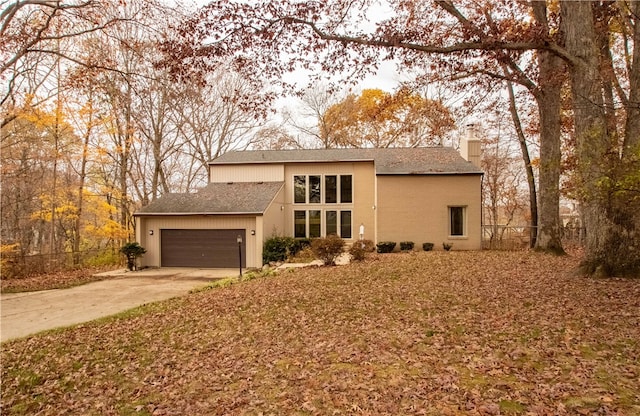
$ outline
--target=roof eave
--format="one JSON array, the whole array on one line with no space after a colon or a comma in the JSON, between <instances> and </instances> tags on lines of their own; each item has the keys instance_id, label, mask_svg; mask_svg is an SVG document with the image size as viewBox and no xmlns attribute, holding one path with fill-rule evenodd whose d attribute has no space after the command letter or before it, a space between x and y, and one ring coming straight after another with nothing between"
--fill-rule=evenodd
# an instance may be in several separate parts
<instances>
[{"instance_id":1,"label":"roof eave","mask_svg":"<svg viewBox=\"0 0 640 416\"><path fill-rule=\"evenodd\" d=\"M409 175L417 176L440 175L482 175L485 173L481 171L474 172L376 172L376 176L397 176L402 175L406 176Z\"/></svg>"},{"instance_id":2,"label":"roof eave","mask_svg":"<svg viewBox=\"0 0 640 416\"><path fill-rule=\"evenodd\" d=\"M254 160L243 161L219 162L215 160L208 162L208 165L234 165L257 164L272 164L295 163L332 163L355 162L375 162L374 158L358 159L351 159L347 158L345 159L321 159L299 160L274 160L270 161Z\"/></svg>"},{"instance_id":3,"label":"roof eave","mask_svg":"<svg viewBox=\"0 0 640 416\"><path fill-rule=\"evenodd\" d=\"M264 211L260 212L170 212L164 213L154 212L150 213L146 212L137 212L133 214L134 217L139 216L201 216L224 215L257 215L259 216L264 215Z\"/></svg>"}]
</instances>

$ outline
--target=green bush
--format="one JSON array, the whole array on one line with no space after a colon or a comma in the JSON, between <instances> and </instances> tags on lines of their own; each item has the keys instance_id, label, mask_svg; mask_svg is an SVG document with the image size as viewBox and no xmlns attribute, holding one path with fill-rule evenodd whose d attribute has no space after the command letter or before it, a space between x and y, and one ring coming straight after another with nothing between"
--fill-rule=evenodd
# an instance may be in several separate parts
<instances>
[{"instance_id":1,"label":"green bush","mask_svg":"<svg viewBox=\"0 0 640 416\"><path fill-rule=\"evenodd\" d=\"M333 234L323 238L318 238L313 240L311 244L312 249L317 258L323 261L325 265L335 265L335 260L343 251L345 241L335 234Z\"/></svg>"},{"instance_id":2,"label":"green bush","mask_svg":"<svg viewBox=\"0 0 640 416\"><path fill-rule=\"evenodd\" d=\"M424 251L432 251L434 246L434 243L426 242L425 244L424 242L422 246Z\"/></svg>"},{"instance_id":3,"label":"green bush","mask_svg":"<svg viewBox=\"0 0 640 416\"><path fill-rule=\"evenodd\" d=\"M294 238L290 237L274 236L265 241L263 245L263 264L267 264L271 262L283 262L289 257L296 243Z\"/></svg>"},{"instance_id":4,"label":"green bush","mask_svg":"<svg viewBox=\"0 0 640 416\"><path fill-rule=\"evenodd\" d=\"M293 240L293 244L290 248L290 256L294 256L298 254L300 252L306 249L311 247L311 239L305 238L299 238Z\"/></svg>"},{"instance_id":5,"label":"green bush","mask_svg":"<svg viewBox=\"0 0 640 416\"><path fill-rule=\"evenodd\" d=\"M413 250L414 246L414 242L412 241L402 241L404 242L400 242L400 249L403 251L409 251Z\"/></svg>"},{"instance_id":6,"label":"green bush","mask_svg":"<svg viewBox=\"0 0 640 416\"><path fill-rule=\"evenodd\" d=\"M394 249L396 245L396 242L386 241L383 242L380 242L376 245L378 254L379 253L391 253Z\"/></svg>"},{"instance_id":7,"label":"green bush","mask_svg":"<svg viewBox=\"0 0 640 416\"><path fill-rule=\"evenodd\" d=\"M453 244L451 243L447 243L443 242L442 245L443 245L443 249L446 251L448 251L452 248Z\"/></svg>"}]
</instances>

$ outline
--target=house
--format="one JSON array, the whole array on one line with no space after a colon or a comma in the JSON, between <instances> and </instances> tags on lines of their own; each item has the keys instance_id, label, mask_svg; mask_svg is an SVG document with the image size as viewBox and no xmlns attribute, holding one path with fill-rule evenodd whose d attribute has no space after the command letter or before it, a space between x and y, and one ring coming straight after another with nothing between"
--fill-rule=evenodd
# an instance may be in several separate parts
<instances>
[{"instance_id":1,"label":"house","mask_svg":"<svg viewBox=\"0 0 640 416\"><path fill-rule=\"evenodd\" d=\"M479 167L479 140L464 140L461 149L467 160L451 147L367 149L338 149L229 152L210 162L210 184L195 194L167 194L135 212L137 241L148 250L142 259L142 267L190 267L215 268L238 267L241 256L242 267L261 267L263 241L275 235L309 238L338 234L349 244L360 238L360 230L366 240L381 241L413 241L419 250L424 242L433 242L440 249L443 242L453 243L454 250L475 250L481 248L481 171Z\"/></svg>"}]
</instances>

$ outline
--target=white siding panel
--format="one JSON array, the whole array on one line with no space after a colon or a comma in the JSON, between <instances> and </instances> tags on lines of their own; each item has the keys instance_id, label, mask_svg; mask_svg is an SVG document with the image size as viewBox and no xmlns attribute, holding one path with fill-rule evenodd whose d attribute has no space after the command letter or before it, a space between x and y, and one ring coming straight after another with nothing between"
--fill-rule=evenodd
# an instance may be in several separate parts
<instances>
[{"instance_id":1,"label":"white siding panel","mask_svg":"<svg viewBox=\"0 0 640 416\"><path fill-rule=\"evenodd\" d=\"M210 165L210 183L243 182L280 182L284 181L284 165L280 164L251 164L247 165Z\"/></svg>"}]
</instances>

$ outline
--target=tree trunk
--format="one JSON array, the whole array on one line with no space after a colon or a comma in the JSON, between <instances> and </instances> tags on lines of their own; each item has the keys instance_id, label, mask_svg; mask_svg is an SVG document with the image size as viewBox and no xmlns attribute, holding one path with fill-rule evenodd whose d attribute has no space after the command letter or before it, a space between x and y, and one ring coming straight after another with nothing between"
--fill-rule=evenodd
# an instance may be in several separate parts
<instances>
[{"instance_id":1,"label":"tree trunk","mask_svg":"<svg viewBox=\"0 0 640 416\"><path fill-rule=\"evenodd\" d=\"M534 174L528 149L520 118L516 107L515 96L512 83L507 81L510 106L510 111L517 134L525 167L526 172L529 195L530 214L531 218L530 225L530 238L529 245L531 248L535 247L537 239L538 217L538 212L537 193Z\"/></svg>"},{"instance_id":2,"label":"tree trunk","mask_svg":"<svg viewBox=\"0 0 640 416\"><path fill-rule=\"evenodd\" d=\"M561 225L559 213L559 206L560 194L559 187L561 156L560 146L561 140L561 91L564 80L565 65L561 58L547 51L539 50L537 54L539 73L539 78L537 87L531 91L535 98L538 108L540 128L540 154L538 228L538 232L535 246L536 250L560 254L564 253L561 240ZM553 32L549 24L547 5L547 1L532 1L530 4L536 20L542 27L545 34L551 37Z\"/></svg>"},{"instance_id":3,"label":"tree trunk","mask_svg":"<svg viewBox=\"0 0 640 416\"><path fill-rule=\"evenodd\" d=\"M628 174L622 165L616 136L607 130L607 117L603 100L603 86L599 71L600 63L591 2L560 2L567 51L573 57L570 70L574 110L580 199L586 233L585 257L582 267L584 272L598 276L634 275L640 272L640 237L638 233L638 215L630 201L619 189L620 180Z\"/></svg>"},{"instance_id":4,"label":"tree trunk","mask_svg":"<svg viewBox=\"0 0 640 416\"><path fill-rule=\"evenodd\" d=\"M93 126L93 117L94 113L93 102L93 95L90 91L88 99L89 111L88 116L87 129L83 141L80 171L79 174L78 195L77 204L77 215L74 226L72 248L74 265L80 265L80 246L82 234L81 231L82 218L84 207L84 189L85 185L89 147L89 143Z\"/></svg>"},{"instance_id":5,"label":"tree trunk","mask_svg":"<svg viewBox=\"0 0 640 416\"><path fill-rule=\"evenodd\" d=\"M626 159L632 158L634 154L638 155L640 144L640 2L633 2L628 5L632 10L633 21L634 19L633 46L633 55L631 61L631 68L629 75L629 87L630 89L628 103L626 110L627 115L626 119L623 156Z\"/></svg>"},{"instance_id":6,"label":"tree trunk","mask_svg":"<svg viewBox=\"0 0 640 416\"><path fill-rule=\"evenodd\" d=\"M535 95L537 100L540 122L540 160L539 183L539 208L538 231L535 249L537 250L559 254L564 254L561 238L562 236L559 210L560 192L559 188L561 157L560 145L561 129L560 121L561 95L564 67L563 61L558 57L547 51L538 51L538 58L540 75L539 88Z\"/></svg>"}]
</instances>

